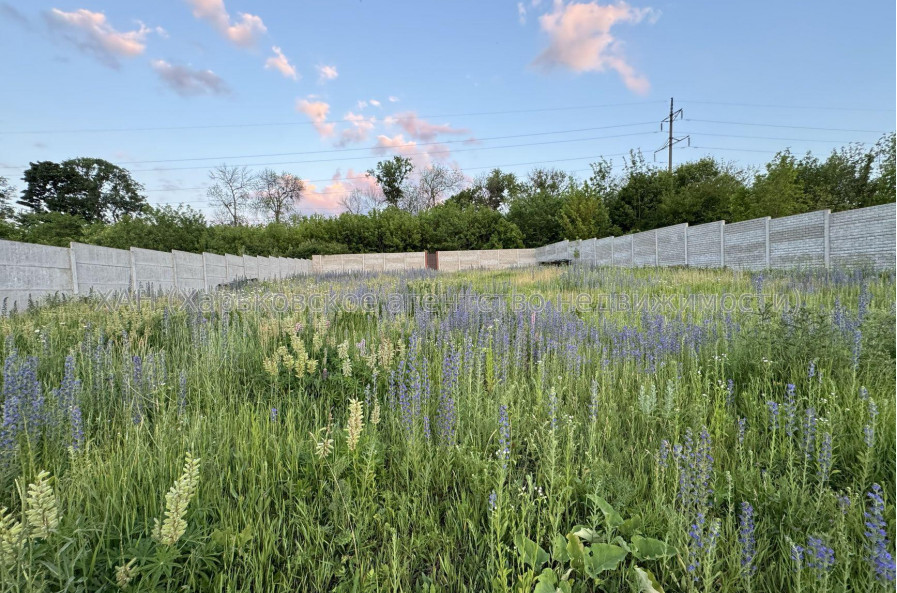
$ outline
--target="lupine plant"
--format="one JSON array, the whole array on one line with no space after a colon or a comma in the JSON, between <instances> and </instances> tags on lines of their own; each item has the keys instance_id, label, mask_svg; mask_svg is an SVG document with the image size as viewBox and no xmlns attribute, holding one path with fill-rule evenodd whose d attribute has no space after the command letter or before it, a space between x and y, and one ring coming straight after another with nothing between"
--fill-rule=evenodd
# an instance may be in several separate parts
<instances>
[{"instance_id":1,"label":"lupine plant","mask_svg":"<svg viewBox=\"0 0 897 593\"><path fill-rule=\"evenodd\" d=\"M301 277L266 283L237 283L219 295L254 304L230 309L163 297L109 308L90 295L0 318L0 591L473 591L535 593L610 591L668 592L889 591L895 580L895 275L856 269L750 273L727 270L598 268L578 266L439 274L426 271ZM272 293L308 306L266 306ZM745 295L746 308L726 306L722 295ZM613 306L575 307L579 296Z\"/></svg>"}]
</instances>

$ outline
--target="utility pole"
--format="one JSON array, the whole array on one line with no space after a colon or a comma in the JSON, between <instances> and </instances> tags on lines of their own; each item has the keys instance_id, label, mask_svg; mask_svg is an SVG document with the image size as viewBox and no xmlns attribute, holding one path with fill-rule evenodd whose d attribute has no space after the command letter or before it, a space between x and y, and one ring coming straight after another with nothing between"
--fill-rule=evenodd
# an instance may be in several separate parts
<instances>
[{"instance_id":1,"label":"utility pole","mask_svg":"<svg viewBox=\"0 0 897 593\"><path fill-rule=\"evenodd\" d=\"M674 101L671 96L670 103L670 109L669 116L661 121L661 125L660 129L663 130L664 124L668 124L668 141L654 153L655 161L657 153L668 149L668 171L672 174L673 162L673 146L682 141L686 141L690 147L690 136L686 136L679 138L675 138L673 134L674 122L677 119L682 119L683 115L683 111L681 108L677 110L674 109Z\"/></svg>"}]
</instances>

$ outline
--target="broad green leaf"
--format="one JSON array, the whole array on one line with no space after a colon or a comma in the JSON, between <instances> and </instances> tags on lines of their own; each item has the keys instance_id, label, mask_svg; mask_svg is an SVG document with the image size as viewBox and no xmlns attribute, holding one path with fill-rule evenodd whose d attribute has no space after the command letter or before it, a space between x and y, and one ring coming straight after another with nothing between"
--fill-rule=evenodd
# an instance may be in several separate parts
<instances>
[{"instance_id":1,"label":"broad green leaf","mask_svg":"<svg viewBox=\"0 0 897 593\"><path fill-rule=\"evenodd\" d=\"M592 578L596 578L602 572L615 569L623 560L627 555L626 550L617 545L600 543L591 546L584 562L586 573Z\"/></svg>"},{"instance_id":2,"label":"broad green leaf","mask_svg":"<svg viewBox=\"0 0 897 593\"><path fill-rule=\"evenodd\" d=\"M560 534L555 534L552 541L552 556L555 562L562 563L566 563L570 558L566 548L567 542L565 538Z\"/></svg>"},{"instance_id":3,"label":"broad green leaf","mask_svg":"<svg viewBox=\"0 0 897 593\"><path fill-rule=\"evenodd\" d=\"M676 549L660 540L638 536L634 536L631 542L631 546L633 555L640 560L654 560L673 557L676 553Z\"/></svg>"},{"instance_id":4,"label":"broad green leaf","mask_svg":"<svg viewBox=\"0 0 897 593\"><path fill-rule=\"evenodd\" d=\"M634 516L627 519L620 525L619 530L624 536L630 537L634 534L640 529L642 522L640 516Z\"/></svg>"},{"instance_id":5,"label":"broad green leaf","mask_svg":"<svg viewBox=\"0 0 897 593\"><path fill-rule=\"evenodd\" d=\"M519 534L514 538L514 542L522 561L534 569L538 569L550 559L548 553L535 542Z\"/></svg>"},{"instance_id":6,"label":"broad green leaf","mask_svg":"<svg viewBox=\"0 0 897 593\"><path fill-rule=\"evenodd\" d=\"M556 573L550 568L545 568L537 579L537 584L534 590L534 593L555 593L556 589L556 585L558 581Z\"/></svg>"},{"instance_id":7,"label":"broad green leaf","mask_svg":"<svg viewBox=\"0 0 897 593\"><path fill-rule=\"evenodd\" d=\"M588 543L593 543L599 540L600 537L598 533L591 529L583 527L573 533L581 539L590 542Z\"/></svg>"},{"instance_id":8,"label":"broad green leaf","mask_svg":"<svg viewBox=\"0 0 897 593\"><path fill-rule=\"evenodd\" d=\"M637 566L633 566L633 570L636 576L637 581L640 593L664 593L664 591L652 573Z\"/></svg>"},{"instance_id":9,"label":"broad green leaf","mask_svg":"<svg viewBox=\"0 0 897 593\"><path fill-rule=\"evenodd\" d=\"M590 499L597 504L604 516L609 528L616 528L624 523L622 516L618 513L613 508L606 500L599 496L591 494Z\"/></svg>"},{"instance_id":10,"label":"broad green leaf","mask_svg":"<svg viewBox=\"0 0 897 593\"><path fill-rule=\"evenodd\" d=\"M566 550L570 560L571 565L578 570L582 570L583 566L585 550L583 544L579 538L571 532L567 536L567 541Z\"/></svg>"}]
</instances>

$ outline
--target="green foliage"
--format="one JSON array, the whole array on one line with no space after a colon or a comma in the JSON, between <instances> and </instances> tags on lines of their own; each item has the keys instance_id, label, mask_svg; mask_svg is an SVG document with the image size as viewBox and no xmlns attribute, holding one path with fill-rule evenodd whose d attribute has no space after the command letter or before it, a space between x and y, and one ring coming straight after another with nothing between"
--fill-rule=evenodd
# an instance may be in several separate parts
<instances>
[{"instance_id":1,"label":"green foliage","mask_svg":"<svg viewBox=\"0 0 897 593\"><path fill-rule=\"evenodd\" d=\"M397 155L392 158L393 159L378 162L375 168L368 171L368 174L374 177L380 186L387 204L393 206L397 207L402 204L404 192L403 188L405 181L413 170L413 165L410 159Z\"/></svg>"},{"instance_id":2,"label":"green foliage","mask_svg":"<svg viewBox=\"0 0 897 593\"><path fill-rule=\"evenodd\" d=\"M34 213L56 212L80 217L89 222L99 222L117 220L125 214L139 212L146 204L145 197L140 194L144 187L134 180L128 171L102 159L90 158L76 158L57 163L46 160L30 164L23 177L26 186L18 203L29 208Z\"/></svg>"}]
</instances>

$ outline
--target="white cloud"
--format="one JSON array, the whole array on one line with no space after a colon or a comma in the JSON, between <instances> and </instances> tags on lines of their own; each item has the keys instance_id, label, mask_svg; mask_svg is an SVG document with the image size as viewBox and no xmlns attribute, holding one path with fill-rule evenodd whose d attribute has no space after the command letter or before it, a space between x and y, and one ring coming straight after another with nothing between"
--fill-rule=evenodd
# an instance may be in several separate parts
<instances>
[{"instance_id":1,"label":"white cloud","mask_svg":"<svg viewBox=\"0 0 897 593\"><path fill-rule=\"evenodd\" d=\"M319 75L319 81L323 82L336 79L338 76L338 72L335 66L325 65L321 65L317 67Z\"/></svg>"},{"instance_id":2,"label":"white cloud","mask_svg":"<svg viewBox=\"0 0 897 593\"><path fill-rule=\"evenodd\" d=\"M527 17L527 11L526 7L523 2L518 2L517 4L518 20L520 25L525 25Z\"/></svg>"},{"instance_id":3,"label":"white cloud","mask_svg":"<svg viewBox=\"0 0 897 593\"><path fill-rule=\"evenodd\" d=\"M71 12L67 12L53 8L46 16L50 25L65 31L64 37L82 50L93 55L102 62L112 67L118 67L118 58L132 58L142 54L146 48L145 38L151 33L165 34L162 28L151 29L138 21L138 28L130 31L118 31L109 24L104 13L81 9Z\"/></svg>"},{"instance_id":4,"label":"white cloud","mask_svg":"<svg viewBox=\"0 0 897 593\"><path fill-rule=\"evenodd\" d=\"M375 99L370 99L369 101L370 105L377 107L379 107L381 106L381 102Z\"/></svg>"},{"instance_id":5,"label":"white cloud","mask_svg":"<svg viewBox=\"0 0 897 593\"><path fill-rule=\"evenodd\" d=\"M660 14L650 8L635 8L622 1L612 5L601 5L596 1L565 4L563 0L555 0L552 10L539 18L541 28L549 37L549 44L534 61L534 65L547 70L560 67L569 69L578 73L590 71L602 72L611 69L619 74L628 88L638 93L645 93L651 88L647 78L635 70L624 57L621 44L610 32L612 27L619 23L638 23L645 19L655 20Z\"/></svg>"},{"instance_id":6,"label":"white cloud","mask_svg":"<svg viewBox=\"0 0 897 593\"><path fill-rule=\"evenodd\" d=\"M295 66L289 62L289 61L283 53L280 47L274 46L271 48L275 55L271 56L265 61L265 69L274 69L280 72L284 77L296 80L299 78Z\"/></svg>"},{"instance_id":7,"label":"white cloud","mask_svg":"<svg viewBox=\"0 0 897 593\"><path fill-rule=\"evenodd\" d=\"M152 68L166 85L177 93L183 96L193 96L211 94L227 94L229 90L226 84L220 77L210 70L197 70L184 66L172 64L164 60L155 60L150 63Z\"/></svg>"},{"instance_id":8,"label":"white cloud","mask_svg":"<svg viewBox=\"0 0 897 593\"><path fill-rule=\"evenodd\" d=\"M239 20L235 22L225 8L223 0L186 0L193 8L194 17L207 22L228 40L241 47L250 47L256 44L257 39L266 33L267 29L262 20L259 16L246 13L238 13Z\"/></svg>"},{"instance_id":9,"label":"white cloud","mask_svg":"<svg viewBox=\"0 0 897 593\"><path fill-rule=\"evenodd\" d=\"M395 96L389 96L388 99L388 101L394 103L399 101L399 98Z\"/></svg>"}]
</instances>

